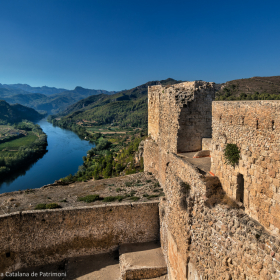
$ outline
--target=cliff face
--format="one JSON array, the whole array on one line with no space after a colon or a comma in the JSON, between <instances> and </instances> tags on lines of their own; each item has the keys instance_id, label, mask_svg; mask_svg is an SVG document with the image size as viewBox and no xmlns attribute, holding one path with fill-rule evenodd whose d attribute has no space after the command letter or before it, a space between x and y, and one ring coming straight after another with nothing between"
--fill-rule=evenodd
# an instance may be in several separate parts
<instances>
[{"instance_id":1,"label":"cliff face","mask_svg":"<svg viewBox=\"0 0 280 280\"><path fill-rule=\"evenodd\" d=\"M270 227L263 221L258 222L248 209L248 204L238 196L238 183L230 184L232 192L227 188L227 183L238 179L238 174L233 169L223 166L224 159L220 152L220 148L216 149L221 126L217 124L216 113L221 112L217 105L213 105L215 119L212 127L212 102L214 98L215 86L210 83L202 82L194 83L184 83L171 87L162 87L156 86L149 88L149 129L150 139L145 140L144 149L144 161L145 171L152 172L158 179L166 195L160 202L160 227L162 248L167 262L170 279L280 279L280 250L279 229L276 222ZM267 195L277 182L272 180L279 177L279 170L270 173L272 166L267 166L268 170L260 174L251 172L251 165L245 165L249 159L245 146L241 151L242 160L237 168L250 173L254 180L261 176L268 176L272 177L260 177L261 191L252 189L245 175L244 191L248 193L256 191L256 196L276 209L280 202L276 191L269 201ZM208 163L212 162L213 171L219 170L216 175L224 174L227 178L211 175L197 167L195 162L188 159L183 152L190 152L201 148L202 138L212 136L213 127L212 152ZM255 140L265 136L265 132L258 131L251 139L244 131L240 134L228 124L223 123L223 130L232 133L225 136L233 141L231 137L246 137L245 145L258 143L258 149L260 153L266 150L267 141ZM234 116L239 117L241 112L246 115L255 111L254 107L243 105L247 108L243 113L241 104L235 103L234 108ZM265 119L268 119L270 108L277 108L278 104L271 102L270 107L260 103L260 109ZM270 212L269 208L259 205L260 212L268 216ZM272 136L270 140L277 144L278 138ZM225 116L229 117L227 109L222 111ZM270 157L269 151L264 156ZM277 217L271 216L273 221ZM252 203L258 200L252 199Z\"/></svg>"}]
</instances>

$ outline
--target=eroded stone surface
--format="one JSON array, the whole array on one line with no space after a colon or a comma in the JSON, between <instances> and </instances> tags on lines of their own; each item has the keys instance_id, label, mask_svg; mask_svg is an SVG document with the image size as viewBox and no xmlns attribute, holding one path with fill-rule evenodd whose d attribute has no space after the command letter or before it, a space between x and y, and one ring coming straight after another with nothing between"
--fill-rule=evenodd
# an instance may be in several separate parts
<instances>
[{"instance_id":1,"label":"eroded stone surface","mask_svg":"<svg viewBox=\"0 0 280 280\"><path fill-rule=\"evenodd\" d=\"M183 141L188 142L184 147L195 147L199 138L210 137L211 120L205 122L200 116L207 116L202 113L195 121L196 126L210 132L206 137L194 132L191 117L207 107L213 99L211 84L201 82L202 92L200 96L196 84L176 85L180 89L156 87L149 88L149 121L156 118L158 126L153 123L149 129L151 137L145 141L144 152L144 160L145 170L153 173L160 183L166 195L160 202L160 215L161 243L168 269L169 278L173 280L198 279L259 279L280 279L280 245L278 221L280 211L279 182L279 119L280 101L236 102L214 102L213 107L213 133L211 155L214 177L204 174L189 160L184 159L178 152ZM225 144L230 142L235 143L241 148L241 158L238 168L225 167L222 152ZM245 180L244 204L236 200L232 190L236 189L237 171L243 173ZM184 126L185 137L178 131ZM180 91L179 96L190 97L184 99L177 96ZM249 195L252 205L247 203ZM150 100L154 102L150 109ZM181 108L186 108L183 115ZM205 105L203 100L205 95Z\"/></svg>"},{"instance_id":2,"label":"eroded stone surface","mask_svg":"<svg viewBox=\"0 0 280 280\"><path fill-rule=\"evenodd\" d=\"M244 180L244 194L242 198L246 213L258 221L274 234L280 234L280 141L280 101L267 101L261 100L257 101L213 102L213 119L212 164L211 171L220 178L223 187L229 196L235 199L240 200L238 192L238 176L242 176ZM240 151L240 157L239 164L234 167L225 163L223 149L230 143L236 144Z\"/></svg>"}]
</instances>

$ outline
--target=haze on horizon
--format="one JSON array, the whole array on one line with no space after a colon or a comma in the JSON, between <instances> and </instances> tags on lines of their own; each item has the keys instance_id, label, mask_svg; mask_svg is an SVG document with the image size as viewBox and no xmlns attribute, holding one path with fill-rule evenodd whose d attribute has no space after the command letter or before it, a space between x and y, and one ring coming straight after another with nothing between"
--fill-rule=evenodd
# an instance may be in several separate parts
<instances>
[{"instance_id":1,"label":"haze on horizon","mask_svg":"<svg viewBox=\"0 0 280 280\"><path fill-rule=\"evenodd\" d=\"M5 84L23 83L33 86L45 86L73 89L77 86L93 89L118 90L129 89L152 80L162 80L170 77L179 80L202 80L220 83L230 80L258 76L271 76L280 75L279 67L280 63L279 49L280 41L280 19L279 14L280 2L272 1L214 1L130 1L44 0L40 1L34 0L23 1L22 0L0 1L1 16L0 21L0 83Z\"/></svg>"}]
</instances>

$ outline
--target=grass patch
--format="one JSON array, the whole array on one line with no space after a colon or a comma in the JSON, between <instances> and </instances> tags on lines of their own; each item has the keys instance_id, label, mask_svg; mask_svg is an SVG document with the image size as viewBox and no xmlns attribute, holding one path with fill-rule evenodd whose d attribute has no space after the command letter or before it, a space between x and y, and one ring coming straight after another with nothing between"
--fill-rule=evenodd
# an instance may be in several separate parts
<instances>
[{"instance_id":1,"label":"grass patch","mask_svg":"<svg viewBox=\"0 0 280 280\"><path fill-rule=\"evenodd\" d=\"M46 204L37 204L35 208L35 210L47 209L46 208Z\"/></svg>"},{"instance_id":2,"label":"grass patch","mask_svg":"<svg viewBox=\"0 0 280 280\"><path fill-rule=\"evenodd\" d=\"M56 203L49 203L51 204L46 204L46 209L52 209L61 208L61 206Z\"/></svg>"},{"instance_id":3,"label":"grass patch","mask_svg":"<svg viewBox=\"0 0 280 280\"><path fill-rule=\"evenodd\" d=\"M26 136L16 139L0 144L0 150L6 149L11 150L17 150L22 146L28 146L36 140L39 138L32 132L28 132L28 133Z\"/></svg>"},{"instance_id":4,"label":"grass patch","mask_svg":"<svg viewBox=\"0 0 280 280\"><path fill-rule=\"evenodd\" d=\"M78 197L78 201L83 201L87 203L95 202L95 201L100 199L99 196L100 195L87 195L89 196L82 197Z\"/></svg>"},{"instance_id":5,"label":"grass patch","mask_svg":"<svg viewBox=\"0 0 280 280\"><path fill-rule=\"evenodd\" d=\"M116 188L116 192L120 192L124 190L120 188Z\"/></svg>"},{"instance_id":6,"label":"grass patch","mask_svg":"<svg viewBox=\"0 0 280 280\"><path fill-rule=\"evenodd\" d=\"M104 197L103 200L105 202L112 202L118 200L119 202L126 198L128 196L110 196L108 197Z\"/></svg>"},{"instance_id":7,"label":"grass patch","mask_svg":"<svg viewBox=\"0 0 280 280\"><path fill-rule=\"evenodd\" d=\"M134 182L125 182L126 187L131 187L133 183Z\"/></svg>"},{"instance_id":8,"label":"grass patch","mask_svg":"<svg viewBox=\"0 0 280 280\"><path fill-rule=\"evenodd\" d=\"M51 209L61 208L61 206L59 204L55 203L51 203L49 204L38 204L36 205L35 210Z\"/></svg>"}]
</instances>

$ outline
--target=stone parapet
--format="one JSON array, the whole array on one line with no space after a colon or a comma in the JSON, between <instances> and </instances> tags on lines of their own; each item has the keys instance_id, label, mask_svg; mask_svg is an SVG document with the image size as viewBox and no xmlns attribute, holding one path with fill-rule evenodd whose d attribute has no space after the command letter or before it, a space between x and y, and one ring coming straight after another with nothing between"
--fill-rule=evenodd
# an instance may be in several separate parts
<instances>
[{"instance_id":1,"label":"stone parapet","mask_svg":"<svg viewBox=\"0 0 280 280\"><path fill-rule=\"evenodd\" d=\"M19 212L0 216L0 273L10 272L25 267L37 266L45 264L59 262L66 258L108 252L117 249L120 244L146 242L154 241L159 239L159 225L158 202L148 202L144 203L131 203L114 204L79 208L31 211Z\"/></svg>"}]
</instances>

